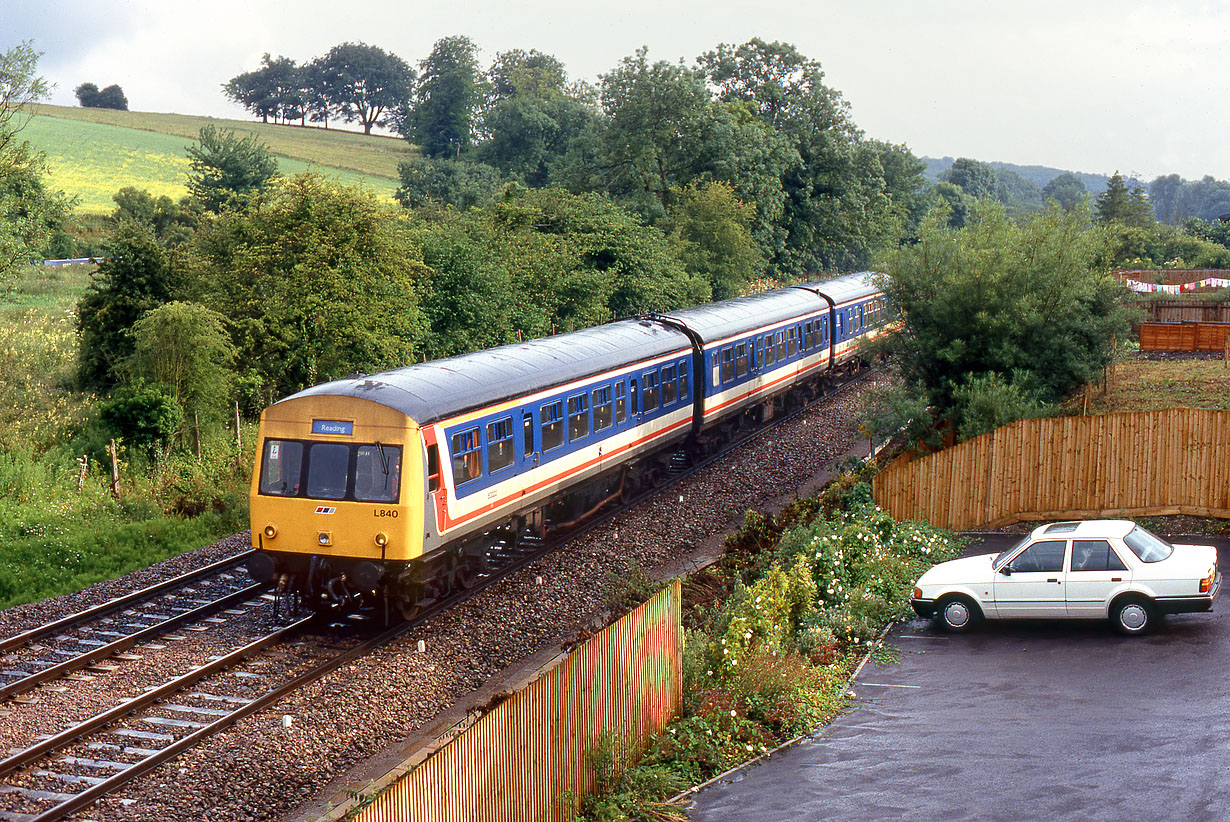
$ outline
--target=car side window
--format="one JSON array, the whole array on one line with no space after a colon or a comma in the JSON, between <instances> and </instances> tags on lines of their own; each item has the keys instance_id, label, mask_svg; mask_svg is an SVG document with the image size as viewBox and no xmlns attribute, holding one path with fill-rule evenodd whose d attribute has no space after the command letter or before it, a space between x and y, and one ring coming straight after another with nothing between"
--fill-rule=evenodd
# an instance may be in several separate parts
<instances>
[{"instance_id":1,"label":"car side window","mask_svg":"<svg viewBox=\"0 0 1230 822\"><path fill-rule=\"evenodd\" d=\"M1126 566L1114 551L1109 542L1102 540L1074 540L1071 571L1123 571L1127 570Z\"/></svg>"},{"instance_id":2,"label":"car side window","mask_svg":"<svg viewBox=\"0 0 1230 822\"><path fill-rule=\"evenodd\" d=\"M1009 566L1013 572L1043 572L1062 571L1066 547L1066 541L1040 541L1034 543L1026 548L1012 560Z\"/></svg>"}]
</instances>

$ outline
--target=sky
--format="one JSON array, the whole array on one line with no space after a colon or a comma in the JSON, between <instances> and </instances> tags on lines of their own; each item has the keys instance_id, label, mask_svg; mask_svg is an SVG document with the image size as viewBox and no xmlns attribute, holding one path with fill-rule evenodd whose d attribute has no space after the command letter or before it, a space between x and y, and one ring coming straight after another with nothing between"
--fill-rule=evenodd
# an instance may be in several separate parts
<instances>
[{"instance_id":1,"label":"sky","mask_svg":"<svg viewBox=\"0 0 1230 822\"><path fill-rule=\"evenodd\" d=\"M590 0L343 0L193 0L0 0L0 50L30 39L41 53L39 73L56 86L51 102L75 106L74 88L84 82L122 86L132 110L248 118L245 110L225 99L220 86L243 71L257 69L264 52L305 62L348 40L378 46L417 66L440 37L467 34L480 48L484 67L500 52L516 48L552 53L564 63L571 79L593 82L643 45L652 59L689 62L720 43L740 44L753 37L786 42L822 64L828 81L851 106L853 119L868 137L907 145L917 156L960 157L1106 174L1117 171L1148 181L1162 174L1230 179L1230 97L1230 2L1123 0L1028 0L1012 3L977 0L634 0L597 3Z\"/></svg>"}]
</instances>

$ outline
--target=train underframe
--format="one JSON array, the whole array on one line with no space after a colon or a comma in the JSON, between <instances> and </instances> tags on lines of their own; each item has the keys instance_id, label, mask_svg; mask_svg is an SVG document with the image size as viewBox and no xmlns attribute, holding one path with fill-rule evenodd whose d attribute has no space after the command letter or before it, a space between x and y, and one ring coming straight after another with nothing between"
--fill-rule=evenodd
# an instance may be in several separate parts
<instances>
[{"instance_id":1,"label":"train underframe","mask_svg":"<svg viewBox=\"0 0 1230 822\"><path fill-rule=\"evenodd\" d=\"M398 616L407 620L454 594L474 588L512 564L539 551L549 539L560 538L611 507L625 504L661 485L673 475L716 454L747 433L785 414L792 413L858 373L866 364L853 357L818 378L800 383L650 454L598 476L541 505L518 512L480 534L467 536L430 554L408 562L361 560L300 554L258 553L248 566L255 581L275 583L275 607L288 615L302 606L324 615L372 614L386 623Z\"/></svg>"}]
</instances>

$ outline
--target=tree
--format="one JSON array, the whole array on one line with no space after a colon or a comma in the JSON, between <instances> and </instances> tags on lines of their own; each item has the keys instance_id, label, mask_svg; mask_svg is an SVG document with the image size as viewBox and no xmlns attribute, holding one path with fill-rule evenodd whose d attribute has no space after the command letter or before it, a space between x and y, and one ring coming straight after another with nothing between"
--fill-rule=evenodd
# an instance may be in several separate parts
<instances>
[{"instance_id":1,"label":"tree","mask_svg":"<svg viewBox=\"0 0 1230 822\"><path fill-rule=\"evenodd\" d=\"M755 217L755 207L739 200L731 184L723 182L692 184L680 192L668 222L668 236L686 270L707 280L710 285L713 299L727 299L742 294L749 281L763 272L765 262L749 229Z\"/></svg>"},{"instance_id":2,"label":"tree","mask_svg":"<svg viewBox=\"0 0 1230 822\"><path fill-rule=\"evenodd\" d=\"M1045 199L1053 201L1060 205L1065 210L1069 211L1086 202L1088 195L1087 189L1082 181L1071 172L1064 172L1051 179L1042 190Z\"/></svg>"},{"instance_id":3,"label":"tree","mask_svg":"<svg viewBox=\"0 0 1230 822\"><path fill-rule=\"evenodd\" d=\"M566 94L567 75L564 66L556 57L534 50L526 51L515 49L499 53L487 73L487 107L491 106L501 101L518 95L546 99Z\"/></svg>"},{"instance_id":4,"label":"tree","mask_svg":"<svg viewBox=\"0 0 1230 822\"><path fill-rule=\"evenodd\" d=\"M232 130L220 131L211 124L200 129L197 145L187 147L190 168L188 186L190 194L208 211L217 212L227 207L242 206L250 196L267 187L277 173L277 163L265 144L259 141L254 134L239 139Z\"/></svg>"},{"instance_id":5,"label":"tree","mask_svg":"<svg viewBox=\"0 0 1230 822\"><path fill-rule=\"evenodd\" d=\"M132 327L133 352L122 368L132 382L146 381L167 386L187 418L217 419L225 411L232 392L233 373L231 367L235 353L227 331L225 318L216 312L194 303L176 301L151 309L141 316Z\"/></svg>"},{"instance_id":6,"label":"tree","mask_svg":"<svg viewBox=\"0 0 1230 822\"><path fill-rule=\"evenodd\" d=\"M1120 222L1130 225L1143 226L1152 221L1152 207L1141 185L1134 180L1130 188L1117 170L1108 181L1106 190L1095 199L1095 217L1103 223Z\"/></svg>"},{"instance_id":7,"label":"tree","mask_svg":"<svg viewBox=\"0 0 1230 822\"><path fill-rule=\"evenodd\" d=\"M975 200L979 200L997 196L996 173L988 164L967 158L957 158L949 170L940 175L940 180L954 184L960 188L969 196Z\"/></svg>"},{"instance_id":8,"label":"tree","mask_svg":"<svg viewBox=\"0 0 1230 822\"><path fill-rule=\"evenodd\" d=\"M130 446L151 449L160 443L170 442L182 428L184 419L182 409L166 387L154 384L139 384L120 387L98 406L98 416L103 425L115 436Z\"/></svg>"},{"instance_id":9,"label":"tree","mask_svg":"<svg viewBox=\"0 0 1230 822\"><path fill-rule=\"evenodd\" d=\"M48 170L45 155L20 138L20 133L33 115L34 104L49 97L50 87L37 72L38 53L29 41L25 41L0 54L0 290L7 288L15 278L20 267L41 254L51 243L55 231L65 218L70 203L61 194L48 191L45 182Z\"/></svg>"},{"instance_id":10,"label":"tree","mask_svg":"<svg viewBox=\"0 0 1230 822\"><path fill-rule=\"evenodd\" d=\"M358 121L363 127L365 134L370 134L373 127L386 125L386 115L409 100L413 92L415 77L413 69L400 58L375 46L348 42L334 47L319 61L318 76L331 109L346 122Z\"/></svg>"},{"instance_id":11,"label":"tree","mask_svg":"<svg viewBox=\"0 0 1230 822\"><path fill-rule=\"evenodd\" d=\"M1122 301L1122 290L1097 262L1101 237L1088 230L1088 216L1080 208L1066 213L1056 205L1016 222L1008 220L1000 204L983 202L962 230L947 227L943 214L933 213L925 220L919 243L888 254L880 282L902 319L902 329L886 341L902 373L902 383L922 395L937 417L959 429L979 418L1004 420L987 410L987 406L1023 408L1060 401L1100 375L1112 355L1111 340L1127 338L1129 313Z\"/></svg>"},{"instance_id":12,"label":"tree","mask_svg":"<svg viewBox=\"0 0 1230 822\"><path fill-rule=\"evenodd\" d=\"M98 97L100 93L98 86L91 82L85 82L78 86L74 91L76 97L82 107L98 107Z\"/></svg>"},{"instance_id":13,"label":"tree","mask_svg":"<svg viewBox=\"0 0 1230 822\"><path fill-rule=\"evenodd\" d=\"M169 249L181 244L191 237L196 227L200 213L199 205L185 197L178 204L165 195L155 197L148 191L126 186L112 196L117 206L111 217L117 224L123 221L133 221L149 226L158 241Z\"/></svg>"},{"instance_id":14,"label":"tree","mask_svg":"<svg viewBox=\"0 0 1230 822\"><path fill-rule=\"evenodd\" d=\"M457 157L470 147L473 137L474 117L482 95L477 57L477 46L466 36L451 36L438 40L429 56L420 63L421 78L415 93L414 105L409 114L404 133L407 139L418 144L427 157Z\"/></svg>"},{"instance_id":15,"label":"tree","mask_svg":"<svg viewBox=\"0 0 1230 822\"><path fill-rule=\"evenodd\" d=\"M186 249L189 283L183 294L229 319L247 405L257 409L275 398L330 379L415 363L425 335L418 294L429 274L422 261L421 250L409 234L408 215L396 206L381 203L366 191L337 184L308 173L277 181L253 196L245 210L224 212L198 232Z\"/></svg>"},{"instance_id":16,"label":"tree","mask_svg":"<svg viewBox=\"0 0 1230 822\"><path fill-rule=\"evenodd\" d=\"M171 300L179 284L170 266L167 252L156 238L150 226L134 221L124 221L119 224L113 237L104 247L104 254L86 292L78 303L77 310L80 335L79 372L81 382L88 388L106 390L121 380L121 367L133 354L133 344L129 330L144 313Z\"/></svg>"},{"instance_id":17,"label":"tree","mask_svg":"<svg viewBox=\"0 0 1230 822\"><path fill-rule=\"evenodd\" d=\"M223 85L224 95L267 122L271 116L276 122L279 117L284 121L303 118L307 92L304 87L304 73L291 58L280 56L274 60L267 51L262 57L260 69L238 75Z\"/></svg>"},{"instance_id":18,"label":"tree","mask_svg":"<svg viewBox=\"0 0 1230 822\"><path fill-rule=\"evenodd\" d=\"M482 163L441 158L417 157L399 164L400 186L394 196L404 207L418 209L450 206L460 211L488 205L506 181L497 169Z\"/></svg>"}]
</instances>

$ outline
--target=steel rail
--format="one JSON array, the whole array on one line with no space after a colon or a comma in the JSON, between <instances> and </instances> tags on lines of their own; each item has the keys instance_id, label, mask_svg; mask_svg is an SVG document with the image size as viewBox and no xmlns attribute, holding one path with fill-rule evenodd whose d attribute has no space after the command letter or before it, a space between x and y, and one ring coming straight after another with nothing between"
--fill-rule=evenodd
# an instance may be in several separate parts
<instances>
[{"instance_id":1,"label":"steel rail","mask_svg":"<svg viewBox=\"0 0 1230 822\"><path fill-rule=\"evenodd\" d=\"M263 584L255 584L158 623L124 636L107 644L91 648L81 654L0 687L0 702L44 683L89 666L181 625L202 619L219 610L248 599L266 590L268 586Z\"/></svg>"},{"instance_id":2,"label":"steel rail","mask_svg":"<svg viewBox=\"0 0 1230 822\"><path fill-rule=\"evenodd\" d=\"M51 634L65 630L123 609L134 604L238 565L247 560L256 551L250 550L243 553L122 596L13 636L0 640L0 654Z\"/></svg>"}]
</instances>

